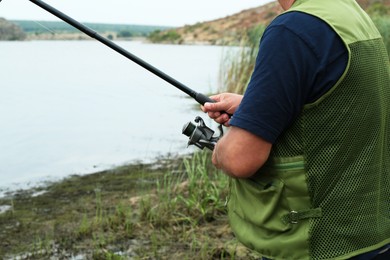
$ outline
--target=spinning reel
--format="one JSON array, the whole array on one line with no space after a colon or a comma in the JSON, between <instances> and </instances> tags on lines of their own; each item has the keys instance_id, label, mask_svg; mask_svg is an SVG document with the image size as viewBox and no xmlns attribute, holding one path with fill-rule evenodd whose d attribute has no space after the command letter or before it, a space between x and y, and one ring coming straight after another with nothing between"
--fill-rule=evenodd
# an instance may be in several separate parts
<instances>
[{"instance_id":1,"label":"spinning reel","mask_svg":"<svg viewBox=\"0 0 390 260\"><path fill-rule=\"evenodd\" d=\"M196 125L190 121L190 122L186 123L183 127L182 133L187 136L189 137L188 146L190 145L194 145L201 149L207 148L211 150L213 150L215 145L219 139L223 136L223 132L222 125L219 125L218 128L220 135L215 137L212 135L214 135L214 131L210 128L205 125L204 121L201 117L197 116L194 121L199 124L197 125Z\"/></svg>"}]
</instances>

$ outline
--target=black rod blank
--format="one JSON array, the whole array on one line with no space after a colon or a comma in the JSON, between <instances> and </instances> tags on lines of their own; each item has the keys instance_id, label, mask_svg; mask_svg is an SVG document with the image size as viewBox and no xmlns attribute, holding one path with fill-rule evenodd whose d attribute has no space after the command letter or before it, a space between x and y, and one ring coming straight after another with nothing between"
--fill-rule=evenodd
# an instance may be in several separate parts
<instances>
[{"instance_id":1,"label":"black rod blank","mask_svg":"<svg viewBox=\"0 0 390 260\"><path fill-rule=\"evenodd\" d=\"M171 84L196 100L199 104L203 105L207 102L215 102L215 101L206 96L191 89L175 79L160 70L136 56L129 52L112 41L100 35L95 31L72 18L58 10L46 3L40 0L28 0L45 10L67 23L71 25L89 36L97 40L119 53L126 57L147 70Z\"/></svg>"}]
</instances>

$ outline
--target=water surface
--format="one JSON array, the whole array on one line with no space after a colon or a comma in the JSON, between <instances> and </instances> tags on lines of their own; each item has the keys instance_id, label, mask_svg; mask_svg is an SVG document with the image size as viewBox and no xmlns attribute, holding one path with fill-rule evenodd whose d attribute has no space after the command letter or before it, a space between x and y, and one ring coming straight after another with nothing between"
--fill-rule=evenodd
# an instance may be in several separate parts
<instances>
[{"instance_id":1,"label":"water surface","mask_svg":"<svg viewBox=\"0 0 390 260\"><path fill-rule=\"evenodd\" d=\"M0 189L8 188L15 184L26 184L50 178L58 178L73 174L89 173L140 160L147 161L170 153L174 154L188 152L186 147L187 139L181 132L184 124L198 115L206 116L202 114L197 103L176 88L96 41L34 41L30 42L0 42L0 123ZM138 42L118 42L121 46L198 92L211 93L217 89L219 70L224 48L213 46L188 46L145 44Z\"/></svg>"}]
</instances>

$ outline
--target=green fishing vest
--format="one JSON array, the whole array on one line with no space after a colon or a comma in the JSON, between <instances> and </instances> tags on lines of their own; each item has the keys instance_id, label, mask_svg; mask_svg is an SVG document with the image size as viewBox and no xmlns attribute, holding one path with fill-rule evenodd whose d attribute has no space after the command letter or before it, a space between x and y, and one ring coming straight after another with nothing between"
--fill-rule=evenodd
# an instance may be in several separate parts
<instances>
[{"instance_id":1,"label":"green fishing vest","mask_svg":"<svg viewBox=\"0 0 390 260\"><path fill-rule=\"evenodd\" d=\"M367 15L354 0L297 0L289 11L305 12L321 19L331 26L344 42L349 54L349 58L346 70L334 87L315 102L304 106L302 113L278 139L272 149L269 161L250 179L232 179L228 207L231 227L239 240L248 247L271 259L301 260L310 259L346 259L373 250L390 243L390 71L389 60L381 36Z\"/></svg>"}]
</instances>

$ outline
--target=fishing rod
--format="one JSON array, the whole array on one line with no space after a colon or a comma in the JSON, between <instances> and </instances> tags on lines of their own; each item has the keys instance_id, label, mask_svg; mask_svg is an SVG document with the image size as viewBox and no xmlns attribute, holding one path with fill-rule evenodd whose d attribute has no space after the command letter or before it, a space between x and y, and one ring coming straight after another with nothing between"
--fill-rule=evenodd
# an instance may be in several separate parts
<instances>
[{"instance_id":1,"label":"fishing rod","mask_svg":"<svg viewBox=\"0 0 390 260\"><path fill-rule=\"evenodd\" d=\"M201 93L197 92L178 81L157 68L138 57L116 44L112 41L102 36L92 29L70 17L62 12L41 0L28 0L45 10L84 33L90 37L95 39L134 62L169 83L193 98L200 104L203 105L207 102L211 102L214 103L215 101ZM194 145L201 149L205 147L212 150L219 138L223 135L222 126L219 126L220 135L217 137L213 137L214 131L206 126L200 117L196 117L195 122L199 124L197 126L191 122L184 125L182 132L185 135L189 137L188 145ZM227 112L221 111L222 114Z\"/></svg>"},{"instance_id":2,"label":"fishing rod","mask_svg":"<svg viewBox=\"0 0 390 260\"><path fill-rule=\"evenodd\" d=\"M28 0L31 2L42 8L57 17L81 31L91 37L95 39L104 44L115 51L121 54L152 73L171 84L193 98L200 104L203 105L207 102L216 102L208 97L191 89L175 79L160 70L138 57L116 44L112 41L100 35L92 29L86 26L46 3L40 0Z\"/></svg>"}]
</instances>

